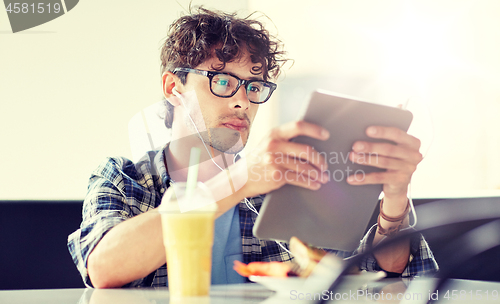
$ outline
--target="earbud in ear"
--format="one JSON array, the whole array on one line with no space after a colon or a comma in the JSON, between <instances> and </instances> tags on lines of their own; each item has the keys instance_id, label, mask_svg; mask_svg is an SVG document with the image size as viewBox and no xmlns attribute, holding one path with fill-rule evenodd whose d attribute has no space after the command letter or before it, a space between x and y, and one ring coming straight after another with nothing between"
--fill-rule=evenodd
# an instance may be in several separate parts
<instances>
[{"instance_id":1,"label":"earbud in ear","mask_svg":"<svg viewBox=\"0 0 500 304\"><path fill-rule=\"evenodd\" d=\"M181 98L180 94L179 93L174 86L172 89L172 93L176 96L180 98Z\"/></svg>"}]
</instances>

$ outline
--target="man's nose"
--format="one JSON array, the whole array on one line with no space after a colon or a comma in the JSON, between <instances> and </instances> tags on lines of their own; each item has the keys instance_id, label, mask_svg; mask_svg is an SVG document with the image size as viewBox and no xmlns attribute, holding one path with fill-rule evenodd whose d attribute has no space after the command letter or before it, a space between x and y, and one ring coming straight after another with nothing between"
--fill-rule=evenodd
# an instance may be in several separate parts
<instances>
[{"instance_id":1,"label":"man's nose","mask_svg":"<svg viewBox=\"0 0 500 304\"><path fill-rule=\"evenodd\" d=\"M250 102L247 95L245 86L242 85L231 99L231 103L230 104L231 108L241 108L245 110L249 108Z\"/></svg>"}]
</instances>

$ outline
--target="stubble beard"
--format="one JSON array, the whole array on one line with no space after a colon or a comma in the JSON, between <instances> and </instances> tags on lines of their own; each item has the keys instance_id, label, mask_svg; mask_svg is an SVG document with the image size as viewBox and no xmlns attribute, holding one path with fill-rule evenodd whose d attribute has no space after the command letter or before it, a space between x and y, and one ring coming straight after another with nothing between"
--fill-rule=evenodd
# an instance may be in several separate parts
<instances>
[{"instance_id":1,"label":"stubble beard","mask_svg":"<svg viewBox=\"0 0 500 304\"><path fill-rule=\"evenodd\" d=\"M210 128L208 132L204 132L204 136L202 136L203 141L218 151L228 154L236 154L242 151L246 145L248 137L244 141L241 136L240 132L227 128L220 127L222 128Z\"/></svg>"},{"instance_id":2,"label":"stubble beard","mask_svg":"<svg viewBox=\"0 0 500 304\"><path fill-rule=\"evenodd\" d=\"M248 140L249 132L246 139L243 139L239 131L224 127L216 127L206 128L204 120L197 116L194 120L197 128L195 128L188 117L185 121L187 126L191 131L193 133L198 133L205 145L207 145L220 152L228 154L237 154L243 150ZM206 125L213 125L215 124L209 123ZM251 130L249 125L247 130ZM198 130L203 130L199 132Z\"/></svg>"}]
</instances>

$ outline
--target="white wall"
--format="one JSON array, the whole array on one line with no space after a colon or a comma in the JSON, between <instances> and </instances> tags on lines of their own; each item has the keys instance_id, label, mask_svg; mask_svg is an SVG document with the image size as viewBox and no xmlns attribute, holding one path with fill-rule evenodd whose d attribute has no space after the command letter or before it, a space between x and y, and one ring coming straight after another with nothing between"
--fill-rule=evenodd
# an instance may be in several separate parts
<instances>
[{"instance_id":1,"label":"white wall","mask_svg":"<svg viewBox=\"0 0 500 304\"><path fill-rule=\"evenodd\" d=\"M500 1L492 0L475 1L471 0L379 0L375 1L355 0L312 0L302 5L287 5L287 1L253 0L250 9L267 8L266 13L273 20L295 63L282 82L282 87L289 81L311 77L324 77L335 81L328 86L333 90L381 103L396 105L411 99L408 108L416 115L410 132L421 138L423 146L422 152L428 152L413 178L412 189L415 197L499 194L500 185L500 43ZM282 100L280 105L285 111L288 100Z\"/></svg>"},{"instance_id":2,"label":"white wall","mask_svg":"<svg viewBox=\"0 0 500 304\"><path fill-rule=\"evenodd\" d=\"M495 0L467 1L450 0L388 1L353 0L325 1L311 0L296 6L285 0L225 1L193 1L193 3L226 10L262 11L274 22L268 25L273 32L275 27L295 62L278 84L309 75L332 77L343 80L331 86L338 91L394 105L413 97L408 107L416 113L414 133L420 135L426 148L434 139L429 151L414 177L413 189L416 196L448 195L500 188L500 119L500 35L500 2ZM0 11L0 156L3 161L0 177L0 199L80 199L84 197L89 173L107 156L131 156L127 129L129 120L139 111L161 98L159 70L159 48L168 26L188 6L189 0L123 1L106 1L86 0L62 17L28 31L12 34L5 10ZM267 108L261 107L250 145L254 145L262 133L269 129L287 103L279 91ZM434 128L429 127L427 108L431 111Z\"/></svg>"},{"instance_id":3,"label":"white wall","mask_svg":"<svg viewBox=\"0 0 500 304\"><path fill-rule=\"evenodd\" d=\"M122 1L109 1L83 0L72 10L55 20L26 31L12 34L5 10L0 10L0 155L2 162L0 180L0 199L80 199L84 197L90 172L107 156L131 156L128 134L128 122L137 112L159 100L161 96L159 49L161 41L165 36L169 24L180 15L189 4L190 0ZM194 5L203 3L208 8L226 8L231 11L247 7L246 0L219 0L215 1L191 1Z\"/></svg>"}]
</instances>

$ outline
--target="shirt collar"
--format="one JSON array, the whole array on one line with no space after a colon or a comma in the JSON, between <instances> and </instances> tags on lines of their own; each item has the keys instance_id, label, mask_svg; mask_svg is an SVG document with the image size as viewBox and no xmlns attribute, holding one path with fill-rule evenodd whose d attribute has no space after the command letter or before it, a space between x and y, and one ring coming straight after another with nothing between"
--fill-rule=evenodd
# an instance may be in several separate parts
<instances>
[{"instance_id":1,"label":"shirt collar","mask_svg":"<svg viewBox=\"0 0 500 304\"><path fill-rule=\"evenodd\" d=\"M153 161L157 171L156 171L159 175L161 179L163 186L168 187L170 186L171 182L171 178L168 173L166 166L165 155L166 151L168 148L169 144L167 143L155 156Z\"/></svg>"}]
</instances>

